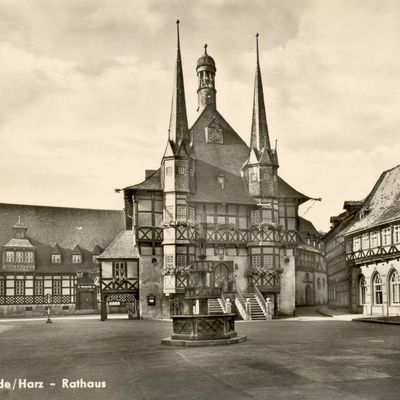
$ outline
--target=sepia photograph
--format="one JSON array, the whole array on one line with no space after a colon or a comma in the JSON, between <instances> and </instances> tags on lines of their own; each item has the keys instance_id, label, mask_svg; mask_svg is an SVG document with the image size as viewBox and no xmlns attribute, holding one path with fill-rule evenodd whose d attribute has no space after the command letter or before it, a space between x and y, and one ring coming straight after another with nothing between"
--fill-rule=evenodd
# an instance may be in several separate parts
<instances>
[{"instance_id":1,"label":"sepia photograph","mask_svg":"<svg viewBox=\"0 0 400 400\"><path fill-rule=\"evenodd\" d=\"M0 399L33 400L282 400L398 400L400 391L400 6L399 0L0 0Z\"/></svg>"}]
</instances>

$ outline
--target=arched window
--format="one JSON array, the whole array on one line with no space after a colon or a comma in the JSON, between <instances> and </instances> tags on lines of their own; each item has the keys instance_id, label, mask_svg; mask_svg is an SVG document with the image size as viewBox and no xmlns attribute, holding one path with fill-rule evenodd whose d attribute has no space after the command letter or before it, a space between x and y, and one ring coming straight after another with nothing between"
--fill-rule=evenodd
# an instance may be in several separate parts
<instances>
[{"instance_id":1,"label":"arched window","mask_svg":"<svg viewBox=\"0 0 400 400\"><path fill-rule=\"evenodd\" d=\"M365 277L362 275L360 278L359 283L360 301L360 305L362 305L366 304L366 301L367 285Z\"/></svg>"},{"instance_id":2,"label":"arched window","mask_svg":"<svg viewBox=\"0 0 400 400\"><path fill-rule=\"evenodd\" d=\"M317 284L319 290L321 287L321 279L319 278L317 280Z\"/></svg>"},{"instance_id":3,"label":"arched window","mask_svg":"<svg viewBox=\"0 0 400 400\"><path fill-rule=\"evenodd\" d=\"M305 275L305 281L309 281L310 279L310 277L308 271Z\"/></svg>"},{"instance_id":4,"label":"arched window","mask_svg":"<svg viewBox=\"0 0 400 400\"><path fill-rule=\"evenodd\" d=\"M374 303L375 305L379 305L383 303L383 293L382 280L380 275L378 274L376 274L373 279L373 287Z\"/></svg>"},{"instance_id":5,"label":"arched window","mask_svg":"<svg viewBox=\"0 0 400 400\"><path fill-rule=\"evenodd\" d=\"M400 277L398 272L397 271L393 271L390 278L390 283L391 303L394 304L399 304L400 302Z\"/></svg>"}]
</instances>

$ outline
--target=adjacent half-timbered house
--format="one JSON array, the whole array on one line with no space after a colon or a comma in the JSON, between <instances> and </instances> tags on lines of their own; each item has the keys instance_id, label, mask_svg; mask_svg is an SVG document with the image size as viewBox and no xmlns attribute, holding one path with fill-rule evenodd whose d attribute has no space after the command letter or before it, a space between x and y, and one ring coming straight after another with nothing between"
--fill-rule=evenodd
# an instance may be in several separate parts
<instances>
[{"instance_id":1,"label":"adjacent half-timbered house","mask_svg":"<svg viewBox=\"0 0 400 400\"><path fill-rule=\"evenodd\" d=\"M345 233L347 267L351 269L351 301L353 311L368 314L393 315L400 315L400 165L382 173L376 184L359 209L356 214L354 220Z\"/></svg>"},{"instance_id":2,"label":"adjacent half-timbered house","mask_svg":"<svg viewBox=\"0 0 400 400\"><path fill-rule=\"evenodd\" d=\"M26 314L27 315L42 314L49 304L53 312L62 313L85 312L97 312L99 307L99 264L96 258L123 227L123 212L117 211L35 206L9 204L0 204L0 244L1 248L0 267L0 315Z\"/></svg>"}]
</instances>

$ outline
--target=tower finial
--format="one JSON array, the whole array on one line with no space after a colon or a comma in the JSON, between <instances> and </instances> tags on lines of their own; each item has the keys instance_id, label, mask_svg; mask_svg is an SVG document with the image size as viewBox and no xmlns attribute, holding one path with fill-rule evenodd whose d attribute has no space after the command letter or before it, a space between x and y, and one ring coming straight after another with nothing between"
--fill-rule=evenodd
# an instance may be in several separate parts
<instances>
[{"instance_id":1,"label":"tower finial","mask_svg":"<svg viewBox=\"0 0 400 400\"><path fill-rule=\"evenodd\" d=\"M169 140L172 140L175 144L180 142L183 140L188 141L188 128L185 97L181 55L180 46L180 37L179 26L180 22L178 18L176 22L177 30L177 53L175 73L175 79L173 91L173 95L170 119L169 131Z\"/></svg>"},{"instance_id":2,"label":"tower finial","mask_svg":"<svg viewBox=\"0 0 400 400\"><path fill-rule=\"evenodd\" d=\"M257 67L259 64L259 38L258 40L259 36L259 33L256 33L256 51L257 63Z\"/></svg>"},{"instance_id":3,"label":"tower finial","mask_svg":"<svg viewBox=\"0 0 400 400\"><path fill-rule=\"evenodd\" d=\"M176 22L177 26L177 46L179 50L180 48L180 36L179 27L180 21L178 18Z\"/></svg>"},{"instance_id":4,"label":"tower finial","mask_svg":"<svg viewBox=\"0 0 400 400\"><path fill-rule=\"evenodd\" d=\"M205 51L205 55L207 55L207 46L208 48L207 42L204 46Z\"/></svg>"},{"instance_id":5,"label":"tower finial","mask_svg":"<svg viewBox=\"0 0 400 400\"><path fill-rule=\"evenodd\" d=\"M259 33L256 33L256 66L254 90L253 105L253 111L251 133L250 147L255 149L260 153L264 148L271 150L268 131L263 90L259 56Z\"/></svg>"}]
</instances>

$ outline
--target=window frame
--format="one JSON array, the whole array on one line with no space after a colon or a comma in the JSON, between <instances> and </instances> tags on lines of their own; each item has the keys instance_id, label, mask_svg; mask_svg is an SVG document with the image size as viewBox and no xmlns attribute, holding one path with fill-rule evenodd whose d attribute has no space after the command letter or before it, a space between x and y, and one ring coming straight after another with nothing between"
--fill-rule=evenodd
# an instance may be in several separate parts
<instances>
[{"instance_id":1,"label":"window frame","mask_svg":"<svg viewBox=\"0 0 400 400\"><path fill-rule=\"evenodd\" d=\"M359 304L361 305L365 305L367 302L367 282L363 274L360 278L359 281Z\"/></svg>"},{"instance_id":2,"label":"window frame","mask_svg":"<svg viewBox=\"0 0 400 400\"><path fill-rule=\"evenodd\" d=\"M112 266L112 276L114 279L117 278L127 278L127 262L125 261L113 261Z\"/></svg>"},{"instance_id":3,"label":"window frame","mask_svg":"<svg viewBox=\"0 0 400 400\"><path fill-rule=\"evenodd\" d=\"M400 275L397 270L394 270L390 275L389 281L390 289L390 304L393 305L400 305Z\"/></svg>"},{"instance_id":4,"label":"window frame","mask_svg":"<svg viewBox=\"0 0 400 400\"><path fill-rule=\"evenodd\" d=\"M81 254L73 254L71 260L72 258L72 264L82 264L83 258Z\"/></svg>"},{"instance_id":5,"label":"window frame","mask_svg":"<svg viewBox=\"0 0 400 400\"><path fill-rule=\"evenodd\" d=\"M382 305L383 303L383 283L381 275L378 273L376 273L373 278L372 280L373 292L373 305Z\"/></svg>"}]
</instances>

